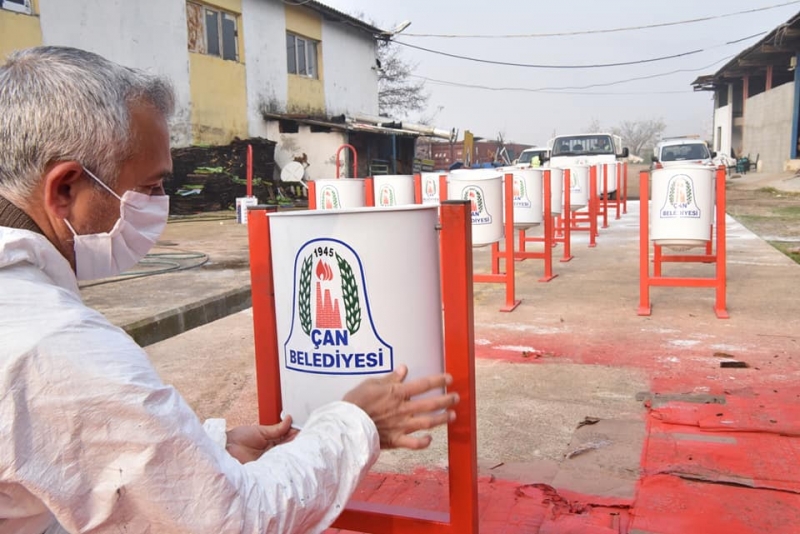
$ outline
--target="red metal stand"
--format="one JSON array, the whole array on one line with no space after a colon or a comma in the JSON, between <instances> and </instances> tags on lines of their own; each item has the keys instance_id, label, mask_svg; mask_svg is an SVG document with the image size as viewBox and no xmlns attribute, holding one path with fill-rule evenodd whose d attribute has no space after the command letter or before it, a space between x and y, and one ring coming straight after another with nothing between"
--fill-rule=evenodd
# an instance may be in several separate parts
<instances>
[{"instance_id":1,"label":"red metal stand","mask_svg":"<svg viewBox=\"0 0 800 534\"><path fill-rule=\"evenodd\" d=\"M599 214L599 204L600 200L597 190L597 170L596 166L591 166L589 176L589 198L586 211L581 210L568 214L571 221L569 232L584 231L589 232L590 238L589 248L596 248L596 237L598 236L597 221ZM567 232L559 220L559 231ZM565 251L565 258L568 252ZM567 261L563 259L560 261Z\"/></svg>"},{"instance_id":2,"label":"red metal stand","mask_svg":"<svg viewBox=\"0 0 800 534\"><path fill-rule=\"evenodd\" d=\"M622 196L623 194L622 189L623 185L622 182L621 167L622 167L621 163L615 163L614 167L615 167L617 189L615 197L615 205L616 211L615 220L621 220L621 212Z\"/></svg>"},{"instance_id":3,"label":"red metal stand","mask_svg":"<svg viewBox=\"0 0 800 534\"><path fill-rule=\"evenodd\" d=\"M444 346L446 371L453 376L453 383L448 389L459 394L461 400L455 408L457 419L448 427L449 495L449 512L433 512L397 506L352 501L334 524L334 528L374 534L478 534L477 461L473 293L470 207L468 202L450 201L441 205L441 262L444 275L442 282L444 321ZM281 406L280 361L277 333L270 231L267 208L260 206L249 211L249 228L259 420L261 424L274 424L280 421Z\"/></svg>"},{"instance_id":4,"label":"red metal stand","mask_svg":"<svg viewBox=\"0 0 800 534\"><path fill-rule=\"evenodd\" d=\"M640 302L637 315L648 316L652 313L648 290L654 286L679 287L716 288L716 297L714 310L717 317L721 319L729 318L726 306L726 208L725 167L718 167L716 177L715 205L716 211L716 252L712 253L712 245L714 233L712 228L712 239L706 247L705 254L691 255L663 255L660 246L654 245L654 274L650 277L649 260L649 171L640 172ZM662 277L662 264L668 262L699 262L716 264L715 276L712 278Z\"/></svg>"},{"instance_id":5,"label":"red metal stand","mask_svg":"<svg viewBox=\"0 0 800 534\"><path fill-rule=\"evenodd\" d=\"M602 190L602 209L603 223L602 228L604 229L609 227L608 220L608 202L609 198L608 185L608 164L603 164L603 177L602 181L603 185Z\"/></svg>"},{"instance_id":6,"label":"red metal stand","mask_svg":"<svg viewBox=\"0 0 800 534\"><path fill-rule=\"evenodd\" d=\"M514 254L514 258L521 261L528 259L542 259L544 262L544 276L538 282L548 282L558 276L553 274L552 261L552 249L555 245L554 228L555 230L554 219L552 212L552 195L551 172L548 168L543 171L543 185L544 189L543 196L544 209L543 218L543 237L527 237L525 230L518 230L518 246L519 250ZM525 245L530 242L543 243L543 252L528 252ZM506 246L508 249L508 242Z\"/></svg>"},{"instance_id":7,"label":"red metal stand","mask_svg":"<svg viewBox=\"0 0 800 534\"><path fill-rule=\"evenodd\" d=\"M506 174L504 182L504 209L505 213L504 234L505 250L501 253L498 243L492 243L491 248L492 274L476 274L472 276L475 283L497 283L504 284L506 288L506 301L500 312L513 312L522 301L516 300L515 291L514 233L514 226L513 213L514 209L513 194L513 174ZM440 198L446 198L447 188L447 177L443 174L440 178ZM499 264L501 258L506 260L506 273L500 273Z\"/></svg>"},{"instance_id":8,"label":"red metal stand","mask_svg":"<svg viewBox=\"0 0 800 534\"><path fill-rule=\"evenodd\" d=\"M554 242L559 243L563 243L563 255L559 262L569 262L573 257L571 254L571 239L573 214L570 206L571 202L571 170L568 168L564 170L564 183L563 187L564 195L563 217L558 217L556 221L557 230L558 235L554 238Z\"/></svg>"},{"instance_id":9,"label":"red metal stand","mask_svg":"<svg viewBox=\"0 0 800 534\"><path fill-rule=\"evenodd\" d=\"M317 209L317 204L316 185L315 181L311 180L307 183L308 193L308 209L313 210Z\"/></svg>"},{"instance_id":10,"label":"red metal stand","mask_svg":"<svg viewBox=\"0 0 800 534\"><path fill-rule=\"evenodd\" d=\"M374 177L369 177L364 181L365 193L365 205L368 207L375 207Z\"/></svg>"},{"instance_id":11,"label":"red metal stand","mask_svg":"<svg viewBox=\"0 0 800 534\"><path fill-rule=\"evenodd\" d=\"M623 165L623 201L622 199L623 205L623 214L627 214L628 187L628 163L626 160Z\"/></svg>"}]
</instances>

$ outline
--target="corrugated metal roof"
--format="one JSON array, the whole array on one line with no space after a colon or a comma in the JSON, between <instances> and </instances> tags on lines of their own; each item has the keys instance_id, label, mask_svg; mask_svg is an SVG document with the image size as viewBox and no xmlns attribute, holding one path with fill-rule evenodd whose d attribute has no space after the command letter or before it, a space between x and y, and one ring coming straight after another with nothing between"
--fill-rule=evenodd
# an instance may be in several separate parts
<instances>
[{"instance_id":1,"label":"corrugated metal roof","mask_svg":"<svg viewBox=\"0 0 800 534\"><path fill-rule=\"evenodd\" d=\"M399 128L390 128L357 121L336 122L320 118L293 116L295 115L272 113L264 113L263 117L278 120L289 120L304 124L329 128L344 131L350 131L379 134L380 135L395 135L413 137L417 137L422 136L420 132L406 130Z\"/></svg>"},{"instance_id":2,"label":"corrugated metal roof","mask_svg":"<svg viewBox=\"0 0 800 534\"><path fill-rule=\"evenodd\" d=\"M737 77L736 72L748 68L755 68L744 64L749 63L763 63L762 68L771 65L777 65L784 61L790 56L800 52L800 11L786 22L778 26L760 40L738 54L712 75L699 76L692 84L699 90L713 89L715 83L723 80L726 76Z\"/></svg>"}]
</instances>

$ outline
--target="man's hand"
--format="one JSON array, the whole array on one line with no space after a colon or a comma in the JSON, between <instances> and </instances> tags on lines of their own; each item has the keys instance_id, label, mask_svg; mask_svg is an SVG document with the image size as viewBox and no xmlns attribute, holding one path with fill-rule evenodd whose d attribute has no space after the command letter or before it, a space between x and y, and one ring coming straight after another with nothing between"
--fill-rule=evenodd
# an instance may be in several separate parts
<instances>
[{"instance_id":1,"label":"man's hand","mask_svg":"<svg viewBox=\"0 0 800 534\"><path fill-rule=\"evenodd\" d=\"M432 390L441 388L452 383L452 377L448 375L439 375L422 378L408 383L403 383L409 370L402 364L391 375L378 379L368 379L345 395L343 400L357 405L369 415L376 425L380 438L381 448L387 449L394 448L423 449L429 446L432 439L430 435L415 437L408 434L421 430L430 429L454 420L456 413L446 410L459 402L458 394L448 394L424 399L412 400L412 398Z\"/></svg>"},{"instance_id":2,"label":"man's hand","mask_svg":"<svg viewBox=\"0 0 800 534\"><path fill-rule=\"evenodd\" d=\"M227 432L227 443L226 448L229 454L243 464L260 458L262 454L274 447L292 440L299 431L291 429L292 418L288 416L278 424L265 426L259 425L253 425L237 427Z\"/></svg>"}]
</instances>

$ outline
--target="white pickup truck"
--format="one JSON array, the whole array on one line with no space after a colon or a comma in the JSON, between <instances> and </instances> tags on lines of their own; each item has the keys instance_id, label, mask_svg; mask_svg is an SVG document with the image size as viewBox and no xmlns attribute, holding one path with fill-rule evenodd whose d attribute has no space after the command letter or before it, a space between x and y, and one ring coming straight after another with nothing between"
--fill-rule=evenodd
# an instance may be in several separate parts
<instances>
[{"instance_id":1,"label":"white pickup truck","mask_svg":"<svg viewBox=\"0 0 800 534\"><path fill-rule=\"evenodd\" d=\"M547 142L550 149L549 167L566 168L574 166L589 166L607 163L614 163L619 159L626 159L629 155L629 148L623 148L621 137L608 133L589 133L576 135L560 135ZM614 192L609 195L613 198Z\"/></svg>"}]
</instances>

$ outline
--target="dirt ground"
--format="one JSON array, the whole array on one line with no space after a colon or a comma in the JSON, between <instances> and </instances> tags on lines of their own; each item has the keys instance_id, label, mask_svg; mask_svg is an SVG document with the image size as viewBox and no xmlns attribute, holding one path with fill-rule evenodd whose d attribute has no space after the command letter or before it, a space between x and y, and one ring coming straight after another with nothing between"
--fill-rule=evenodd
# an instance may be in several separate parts
<instances>
[{"instance_id":1,"label":"dirt ground","mask_svg":"<svg viewBox=\"0 0 800 534\"><path fill-rule=\"evenodd\" d=\"M780 191L770 187L764 187L753 190L739 187L735 178L730 180L727 192L727 212L750 230L795 261L800 263L800 193Z\"/></svg>"}]
</instances>

